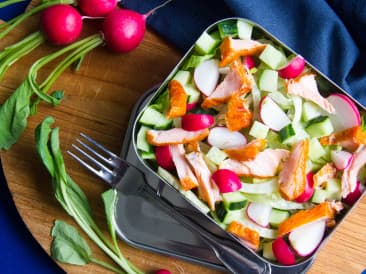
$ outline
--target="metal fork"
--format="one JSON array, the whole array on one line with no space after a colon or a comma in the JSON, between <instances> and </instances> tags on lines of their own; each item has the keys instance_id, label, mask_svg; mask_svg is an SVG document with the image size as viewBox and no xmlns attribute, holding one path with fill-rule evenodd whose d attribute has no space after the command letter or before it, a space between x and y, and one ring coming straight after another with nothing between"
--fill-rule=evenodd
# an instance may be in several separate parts
<instances>
[{"instance_id":1,"label":"metal fork","mask_svg":"<svg viewBox=\"0 0 366 274\"><path fill-rule=\"evenodd\" d=\"M271 266L260 261L255 262L247 258L231 247L225 244L225 241L209 232L192 220L181 210L156 192L154 188L147 183L144 173L140 170L123 159L119 157L91 138L80 132L80 137L85 140L77 139L76 141L78 145L72 144L73 149L85 159L83 159L71 151L66 151L83 166L110 185L111 187L130 195L143 195L156 201L159 206L179 222L193 232L201 237L214 252L219 260L225 265L227 269L233 273L271 273Z\"/></svg>"}]
</instances>

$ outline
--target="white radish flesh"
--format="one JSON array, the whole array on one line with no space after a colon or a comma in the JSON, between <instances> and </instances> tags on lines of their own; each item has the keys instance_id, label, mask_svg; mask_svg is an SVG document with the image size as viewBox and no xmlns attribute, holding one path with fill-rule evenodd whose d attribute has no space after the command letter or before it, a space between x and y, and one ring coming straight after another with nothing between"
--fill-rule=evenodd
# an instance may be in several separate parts
<instances>
[{"instance_id":1,"label":"white radish flesh","mask_svg":"<svg viewBox=\"0 0 366 274\"><path fill-rule=\"evenodd\" d=\"M219 69L218 65L219 61L215 59L210 59L202 62L195 68L193 79L194 77L194 82L197 88L206 96L208 96L213 92L217 85L220 76Z\"/></svg>"},{"instance_id":2,"label":"white radish flesh","mask_svg":"<svg viewBox=\"0 0 366 274\"><path fill-rule=\"evenodd\" d=\"M237 131L231 131L225 127L215 127L211 129L207 140L210 145L221 149L226 149L238 147L243 146L247 144L247 140L245 136L239 132Z\"/></svg>"},{"instance_id":3,"label":"white radish flesh","mask_svg":"<svg viewBox=\"0 0 366 274\"><path fill-rule=\"evenodd\" d=\"M260 103L260 117L263 123L265 124L272 129L278 131L287 125L291 122L289 118L286 114L269 96L265 96Z\"/></svg>"},{"instance_id":4,"label":"white radish flesh","mask_svg":"<svg viewBox=\"0 0 366 274\"><path fill-rule=\"evenodd\" d=\"M347 151L341 150L337 151L331 151L331 159L338 170L343 170L348 167L351 162L352 158L353 158L353 154Z\"/></svg>"},{"instance_id":5,"label":"white radish flesh","mask_svg":"<svg viewBox=\"0 0 366 274\"><path fill-rule=\"evenodd\" d=\"M248 206L246 211L249 218L254 222L263 227L267 227L269 223L269 220L272 208L270 205L261 203L253 202L251 202Z\"/></svg>"}]
</instances>

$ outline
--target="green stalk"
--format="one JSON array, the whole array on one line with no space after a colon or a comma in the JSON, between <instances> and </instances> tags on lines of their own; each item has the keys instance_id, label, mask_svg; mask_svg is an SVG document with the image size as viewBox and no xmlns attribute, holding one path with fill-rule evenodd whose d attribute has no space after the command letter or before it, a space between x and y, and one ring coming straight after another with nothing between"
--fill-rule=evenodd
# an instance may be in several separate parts
<instances>
[{"instance_id":1,"label":"green stalk","mask_svg":"<svg viewBox=\"0 0 366 274\"><path fill-rule=\"evenodd\" d=\"M26 0L8 0L0 3L0 8L3 8L16 3L20 2L24 2Z\"/></svg>"},{"instance_id":2,"label":"green stalk","mask_svg":"<svg viewBox=\"0 0 366 274\"><path fill-rule=\"evenodd\" d=\"M38 31L28 36L23 40L6 48L2 51L3 55L0 55L0 82L6 72L10 67L15 62L29 53L34 49L44 42L44 39L42 34Z\"/></svg>"},{"instance_id":3,"label":"green stalk","mask_svg":"<svg viewBox=\"0 0 366 274\"><path fill-rule=\"evenodd\" d=\"M91 258L91 262L92 262L110 270L116 273L119 273L122 274L126 272L121 271L113 266L103 261L101 261L95 258Z\"/></svg>"},{"instance_id":4,"label":"green stalk","mask_svg":"<svg viewBox=\"0 0 366 274\"><path fill-rule=\"evenodd\" d=\"M44 2L43 3L23 13L9 21L3 24L1 24L1 28L5 28L4 30L0 32L0 40L4 37L19 24L29 17L48 7L52 6L56 4L74 4L75 0L54 0L50 1Z\"/></svg>"}]
</instances>

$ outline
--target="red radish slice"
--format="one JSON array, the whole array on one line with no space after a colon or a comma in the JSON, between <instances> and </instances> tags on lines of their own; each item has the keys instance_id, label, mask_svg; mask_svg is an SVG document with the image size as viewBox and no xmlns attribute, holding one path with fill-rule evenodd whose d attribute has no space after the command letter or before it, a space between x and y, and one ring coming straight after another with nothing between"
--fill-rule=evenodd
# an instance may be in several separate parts
<instances>
[{"instance_id":1,"label":"red radish slice","mask_svg":"<svg viewBox=\"0 0 366 274\"><path fill-rule=\"evenodd\" d=\"M287 125L291 122L287 115L286 114L269 96L264 96L266 97L263 97L260 103L260 117L263 123L265 124L272 129L276 131L278 131Z\"/></svg>"},{"instance_id":2,"label":"red radish slice","mask_svg":"<svg viewBox=\"0 0 366 274\"><path fill-rule=\"evenodd\" d=\"M242 186L240 179L233 171L226 169L218 169L213 173L211 177L214 182L215 182L219 189L220 193L224 193L233 192L239 190Z\"/></svg>"},{"instance_id":3,"label":"red radish slice","mask_svg":"<svg viewBox=\"0 0 366 274\"><path fill-rule=\"evenodd\" d=\"M255 67L256 65L254 58L251 56L245 56L244 59L243 63L248 70L249 68L249 70Z\"/></svg>"},{"instance_id":4,"label":"red radish slice","mask_svg":"<svg viewBox=\"0 0 366 274\"><path fill-rule=\"evenodd\" d=\"M341 150L337 151L331 151L331 159L338 170L343 170L348 167L351 162L352 158L353 158L353 154L347 151Z\"/></svg>"},{"instance_id":5,"label":"red radish slice","mask_svg":"<svg viewBox=\"0 0 366 274\"><path fill-rule=\"evenodd\" d=\"M219 78L219 69L218 65L219 61L215 59L210 59L202 62L195 68L193 79L194 77L194 82L196 86L204 95L208 96L213 92L217 85Z\"/></svg>"},{"instance_id":6,"label":"red radish slice","mask_svg":"<svg viewBox=\"0 0 366 274\"><path fill-rule=\"evenodd\" d=\"M321 242L323 238L325 232L326 226L326 220L321 220L306 224L290 232L289 237L289 241L291 245L299 256L307 256L314 252Z\"/></svg>"},{"instance_id":7,"label":"red radish slice","mask_svg":"<svg viewBox=\"0 0 366 274\"><path fill-rule=\"evenodd\" d=\"M267 227L269 223L269 220L272 208L270 205L261 203L253 202L251 202L248 206L246 210L247 215L250 219L251 220L257 224L263 227Z\"/></svg>"},{"instance_id":8,"label":"red radish slice","mask_svg":"<svg viewBox=\"0 0 366 274\"><path fill-rule=\"evenodd\" d=\"M291 60L285 67L281 68L278 72L279 76L286 79L295 78L301 74L304 69L305 65L305 61L304 58L298 55L292 59Z\"/></svg>"},{"instance_id":9,"label":"red radish slice","mask_svg":"<svg viewBox=\"0 0 366 274\"><path fill-rule=\"evenodd\" d=\"M313 183L313 175L315 175L311 172L309 172L306 177L306 183L304 192L298 197L294 200L299 203L303 203L311 199L312 195L313 195L315 188L314 190Z\"/></svg>"},{"instance_id":10,"label":"red radish slice","mask_svg":"<svg viewBox=\"0 0 366 274\"><path fill-rule=\"evenodd\" d=\"M335 110L335 113L329 115L334 129L335 131L339 131L356 126L359 126L361 123L361 119L359 111L355 104L350 98L345 95L337 93L338 94L333 94L327 97L327 99L333 106Z\"/></svg>"},{"instance_id":11,"label":"red radish slice","mask_svg":"<svg viewBox=\"0 0 366 274\"><path fill-rule=\"evenodd\" d=\"M273 241L272 246L272 251L278 262L284 265L292 265L296 263L296 259L294 254L290 247L282 237L280 237Z\"/></svg>"},{"instance_id":12,"label":"red radish slice","mask_svg":"<svg viewBox=\"0 0 366 274\"><path fill-rule=\"evenodd\" d=\"M354 191L348 194L346 198L343 199L343 201L347 204L351 206L360 198L364 190L363 187L359 181L357 181L356 187Z\"/></svg>"},{"instance_id":13,"label":"red radish slice","mask_svg":"<svg viewBox=\"0 0 366 274\"><path fill-rule=\"evenodd\" d=\"M214 123L214 118L212 115L206 114L197 114L191 113L183 116L182 119L181 124L183 129L190 131L195 131L211 127Z\"/></svg>"},{"instance_id":14,"label":"red radish slice","mask_svg":"<svg viewBox=\"0 0 366 274\"><path fill-rule=\"evenodd\" d=\"M170 150L169 145L164 145L166 146L158 146L154 147L154 149L156 160L159 166L160 166L165 169L170 170L174 170L175 167Z\"/></svg>"},{"instance_id":15,"label":"red radish slice","mask_svg":"<svg viewBox=\"0 0 366 274\"><path fill-rule=\"evenodd\" d=\"M188 103L186 107L186 110L187 112L192 110L196 108L198 106L198 102L194 102L192 103Z\"/></svg>"},{"instance_id":16,"label":"red radish slice","mask_svg":"<svg viewBox=\"0 0 366 274\"><path fill-rule=\"evenodd\" d=\"M222 149L226 149L238 147L243 146L247 144L247 140L245 136L241 133L237 131L231 131L225 127L215 127L211 129L207 139L208 143L212 146Z\"/></svg>"}]
</instances>

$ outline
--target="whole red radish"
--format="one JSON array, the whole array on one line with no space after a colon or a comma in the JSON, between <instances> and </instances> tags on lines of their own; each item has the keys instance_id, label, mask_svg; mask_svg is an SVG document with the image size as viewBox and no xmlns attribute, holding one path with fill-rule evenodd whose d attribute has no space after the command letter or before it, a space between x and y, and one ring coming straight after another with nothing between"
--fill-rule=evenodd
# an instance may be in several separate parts
<instances>
[{"instance_id":1,"label":"whole red radish","mask_svg":"<svg viewBox=\"0 0 366 274\"><path fill-rule=\"evenodd\" d=\"M82 30L82 18L80 14L76 9L69 5L63 4L58 4L45 9L42 13L40 19L40 25L41 29L47 40L51 43L55 45L61 45L61 46L69 44L77 40L79 37Z\"/></svg>"},{"instance_id":2,"label":"whole red radish","mask_svg":"<svg viewBox=\"0 0 366 274\"><path fill-rule=\"evenodd\" d=\"M78 5L84 15L92 17L99 17L107 15L109 13L117 7L117 0L79 0Z\"/></svg>"},{"instance_id":3,"label":"whole red radish","mask_svg":"<svg viewBox=\"0 0 366 274\"><path fill-rule=\"evenodd\" d=\"M141 14L137 12L131 10L125 9L116 9L112 11L106 16L102 26L102 30L106 44L112 51L119 53L126 53L131 51L137 47L142 41L146 30L146 19L154 12L173 0L169 0L164 3L151 10L145 14Z\"/></svg>"},{"instance_id":4,"label":"whole red radish","mask_svg":"<svg viewBox=\"0 0 366 274\"><path fill-rule=\"evenodd\" d=\"M211 179L215 182L219 189L220 193L225 193L232 192L236 191L240 189L242 185L239 177L233 171L226 169L218 169L213 173Z\"/></svg>"},{"instance_id":5,"label":"whole red radish","mask_svg":"<svg viewBox=\"0 0 366 274\"><path fill-rule=\"evenodd\" d=\"M291 249L290 247L282 237L280 237L273 241L272 246L272 250L274 255L278 261L279 262L284 265L292 265L296 263L296 258L294 253Z\"/></svg>"},{"instance_id":6,"label":"whole red radish","mask_svg":"<svg viewBox=\"0 0 366 274\"><path fill-rule=\"evenodd\" d=\"M164 269L160 269L156 271L155 270L155 274L170 274L172 273L168 270Z\"/></svg>"},{"instance_id":7,"label":"whole red radish","mask_svg":"<svg viewBox=\"0 0 366 274\"><path fill-rule=\"evenodd\" d=\"M165 145L167 146L156 146L154 149L156 160L159 166L160 166L165 169L170 170L174 170L175 167L170 150L169 145Z\"/></svg>"},{"instance_id":8,"label":"whole red radish","mask_svg":"<svg viewBox=\"0 0 366 274\"><path fill-rule=\"evenodd\" d=\"M212 115L208 114L202 114L188 113L190 114L185 114L182 118L182 128L189 131L195 131L211 127L214 123L214 118Z\"/></svg>"},{"instance_id":9,"label":"whole red radish","mask_svg":"<svg viewBox=\"0 0 366 274\"><path fill-rule=\"evenodd\" d=\"M305 61L303 57L298 55L297 55L284 67L278 71L279 76L286 79L295 78L301 74L304 69L305 65Z\"/></svg>"}]
</instances>

